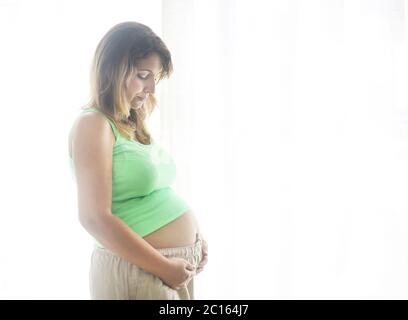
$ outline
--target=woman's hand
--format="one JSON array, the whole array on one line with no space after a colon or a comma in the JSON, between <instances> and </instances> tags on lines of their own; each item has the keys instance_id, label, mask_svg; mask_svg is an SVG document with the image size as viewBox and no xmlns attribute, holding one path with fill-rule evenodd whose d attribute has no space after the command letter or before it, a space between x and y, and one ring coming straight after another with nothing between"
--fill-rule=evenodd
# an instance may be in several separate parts
<instances>
[{"instance_id":1,"label":"woman's hand","mask_svg":"<svg viewBox=\"0 0 408 320\"><path fill-rule=\"evenodd\" d=\"M196 274L200 273L203 269L206 264L207 264L208 260L208 246L207 242L203 239L201 233L200 236L202 240L202 258L196 270Z\"/></svg>"},{"instance_id":2,"label":"woman's hand","mask_svg":"<svg viewBox=\"0 0 408 320\"><path fill-rule=\"evenodd\" d=\"M178 290L187 285L195 274L196 274L195 267L190 263L184 259L176 257L169 257L168 260L168 268L159 276L165 284L173 289Z\"/></svg>"}]
</instances>

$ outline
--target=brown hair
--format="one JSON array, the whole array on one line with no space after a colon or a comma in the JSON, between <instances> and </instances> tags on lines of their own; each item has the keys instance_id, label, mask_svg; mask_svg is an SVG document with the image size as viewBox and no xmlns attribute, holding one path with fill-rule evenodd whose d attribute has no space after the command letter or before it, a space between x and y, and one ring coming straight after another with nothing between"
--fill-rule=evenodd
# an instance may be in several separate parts
<instances>
[{"instance_id":1,"label":"brown hair","mask_svg":"<svg viewBox=\"0 0 408 320\"><path fill-rule=\"evenodd\" d=\"M142 108L135 109L131 108L126 93L125 84L127 79L133 75L138 60L146 58L155 52L160 58L162 69L158 76L158 82L164 78L168 78L173 71L171 55L163 41L147 26L136 22L123 22L112 27L99 42L93 58L90 77L90 102L82 108L90 107L97 108L115 123L120 133L129 139L135 139L144 144L150 144L150 134L144 121L153 111L157 104L154 94L150 94Z\"/></svg>"}]
</instances>

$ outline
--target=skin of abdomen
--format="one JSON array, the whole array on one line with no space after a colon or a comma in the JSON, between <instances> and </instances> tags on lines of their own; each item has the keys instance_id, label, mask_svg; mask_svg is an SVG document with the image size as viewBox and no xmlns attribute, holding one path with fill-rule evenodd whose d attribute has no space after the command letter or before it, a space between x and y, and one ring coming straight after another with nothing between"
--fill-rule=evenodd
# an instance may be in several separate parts
<instances>
[{"instance_id":1,"label":"skin of abdomen","mask_svg":"<svg viewBox=\"0 0 408 320\"><path fill-rule=\"evenodd\" d=\"M144 237L144 241L145 240L155 248L165 248L178 247L190 245L194 243L196 239L196 234L199 230L198 224L196 218L194 214L190 209L177 218L166 225Z\"/></svg>"}]
</instances>

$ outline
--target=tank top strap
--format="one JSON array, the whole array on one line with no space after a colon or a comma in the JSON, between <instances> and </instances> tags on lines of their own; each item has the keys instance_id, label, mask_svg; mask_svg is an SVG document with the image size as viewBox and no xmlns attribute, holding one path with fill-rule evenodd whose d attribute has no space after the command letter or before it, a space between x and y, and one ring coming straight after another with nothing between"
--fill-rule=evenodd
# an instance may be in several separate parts
<instances>
[{"instance_id":1,"label":"tank top strap","mask_svg":"<svg viewBox=\"0 0 408 320\"><path fill-rule=\"evenodd\" d=\"M117 142L120 138L120 134L118 129L114 122L109 118L102 112L96 108L92 107L90 107L88 108L82 109L82 113L87 112L98 112L104 116L109 123L111 127L115 137L115 139Z\"/></svg>"}]
</instances>

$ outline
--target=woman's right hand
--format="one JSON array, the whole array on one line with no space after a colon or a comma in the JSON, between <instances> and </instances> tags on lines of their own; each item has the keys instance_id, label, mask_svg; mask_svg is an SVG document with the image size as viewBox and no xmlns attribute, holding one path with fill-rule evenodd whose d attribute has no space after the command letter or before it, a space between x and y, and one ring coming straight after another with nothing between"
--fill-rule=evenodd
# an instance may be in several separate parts
<instances>
[{"instance_id":1,"label":"woman's right hand","mask_svg":"<svg viewBox=\"0 0 408 320\"><path fill-rule=\"evenodd\" d=\"M178 290L187 285L192 278L192 277L196 275L196 268L190 263L184 259L175 257L169 257L168 260L168 266L160 276L160 279L167 285L173 289Z\"/></svg>"}]
</instances>

